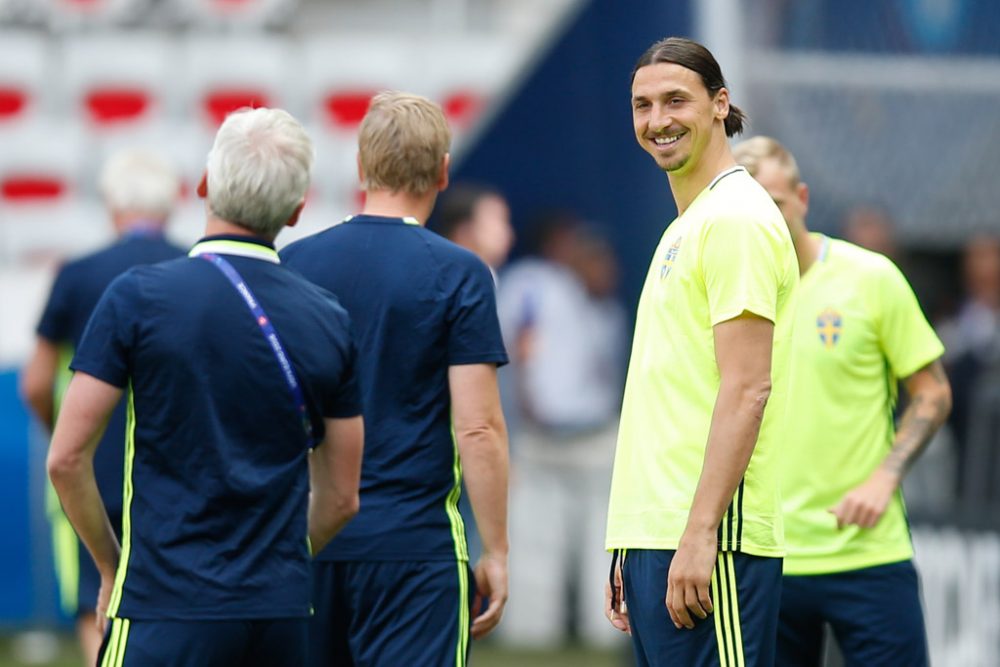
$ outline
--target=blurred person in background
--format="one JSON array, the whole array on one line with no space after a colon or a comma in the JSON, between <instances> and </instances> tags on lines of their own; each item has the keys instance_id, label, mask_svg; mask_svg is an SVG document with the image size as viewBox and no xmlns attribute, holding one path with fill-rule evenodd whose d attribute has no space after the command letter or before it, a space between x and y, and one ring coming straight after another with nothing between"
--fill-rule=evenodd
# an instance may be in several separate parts
<instances>
[{"instance_id":1,"label":"blurred person in background","mask_svg":"<svg viewBox=\"0 0 1000 667\"><path fill-rule=\"evenodd\" d=\"M505 198L496 190L472 184L453 185L440 196L431 219L430 228L455 243L473 252L490 268L495 278L498 271L505 263L515 240L514 232L510 221L510 210Z\"/></svg>"},{"instance_id":2,"label":"blurred person in background","mask_svg":"<svg viewBox=\"0 0 1000 667\"><path fill-rule=\"evenodd\" d=\"M418 95L389 91L375 95L359 129L358 170L366 195L363 211L318 234L287 246L281 257L303 276L336 293L348 310L359 342L358 364L367 429L359 516L319 556L314 572L314 615L311 625L309 666L326 667L337 665L466 665L470 638L485 638L499 623L507 597L507 434L497 386L497 367L507 362L497 316L494 282L487 266L474 254L424 228L439 192L448 186L450 132L440 106ZM463 476L484 547L471 581L465 528L457 508Z\"/></svg>"},{"instance_id":3,"label":"blurred person in background","mask_svg":"<svg viewBox=\"0 0 1000 667\"><path fill-rule=\"evenodd\" d=\"M648 271L640 299L622 409L608 513L607 548L613 551L610 580L606 584L606 616L617 629L631 634L638 665L743 665L761 667L773 665L784 544L778 490L783 419L790 386L791 335L798 270L790 233L772 199L733 158L727 139L743 131L745 115L732 103L718 62L702 44L673 36L655 43L641 56L632 72L631 101L635 139L665 174L679 214L663 234Z\"/></svg>"},{"instance_id":4,"label":"blurred person in background","mask_svg":"<svg viewBox=\"0 0 1000 667\"><path fill-rule=\"evenodd\" d=\"M847 663L875 667L928 665L927 641L907 519L901 492L902 479L950 413L950 389L940 358L945 350L925 318L905 277L888 258L844 241L810 233L806 225L810 192L792 155L772 137L755 137L734 147L734 155L767 190L783 214L793 238L802 278L797 297L791 400L786 421L781 486L787 547L784 570L776 665L791 667L822 665L824 624L830 624ZM898 383L903 383L910 399L897 431L892 425Z\"/></svg>"},{"instance_id":5,"label":"blurred person in background","mask_svg":"<svg viewBox=\"0 0 1000 667\"><path fill-rule=\"evenodd\" d=\"M90 315L108 285L119 275L134 266L159 262L181 256L185 252L164 240L164 228L178 198L179 182L173 168L157 155L129 148L112 156L102 168L99 185L117 240L109 247L66 264L59 270L37 329L37 339L34 351L22 374L22 392L32 411L49 430L53 425L70 375L69 362L78 346ZM49 514L52 525L56 570L63 610L77 618L77 630L86 664L94 665L101 639L94 616L101 577L54 498L49 497ZM125 401L120 401L112 414L93 462L98 486L116 535L121 534L126 415Z\"/></svg>"},{"instance_id":6,"label":"blurred person in background","mask_svg":"<svg viewBox=\"0 0 1000 667\"><path fill-rule=\"evenodd\" d=\"M895 226L889 215L882 207L871 204L860 204L850 209L844 217L842 224L842 230L844 237L848 242L896 260L898 259L899 251L895 235Z\"/></svg>"},{"instance_id":7,"label":"blurred person in background","mask_svg":"<svg viewBox=\"0 0 1000 667\"><path fill-rule=\"evenodd\" d=\"M969 240L964 249L962 261L962 271L965 289L963 302L955 315L941 323L939 330L945 346L945 362L954 385L954 409L951 414L950 423L959 449L958 488L965 493L965 471L982 466L987 460L969 460L969 443L971 432L975 430L972 421L985 419L985 415L974 414L974 407L982 379L990 369L1000 368L1000 239L994 236L979 235Z\"/></svg>"},{"instance_id":8,"label":"blurred person in background","mask_svg":"<svg viewBox=\"0 0 1000 667\"><path fill-rule=\"evenodd\" d=\"M506 200L500 192L494 189L474 184L453 184L439 196L427 227L453 242L473 252L488 266L496 283L499 271L506 262L515 240L514 232L510 220L510 210ZM467 491L464 487L459 503L459 507L465 526L470 560L477 560L481 552L481 543ZM505 397L505 368L497 371L502 403Z\"/></svg>"},{"instance_id":9,"label":"blurred person in background","mask_svg":"<svg viewBox=\"0 0 1000 667\"><path fill-rule=\"evenodd\" d=\"M609 485L607 471L612 461L624 374L627 341L625 311L616 295L619 277L617 259L607 239L570 216L558 215L538 221L535 254L517 262L502 275L499 291L501 322L512 357L515 409L518 417L512 452L511 521L511 600L502 638L514 645L553 648L565 643L570 622L586 645L606 646L619 640L601 614L602 579L607 565L602 547Z\"/></svg>"},{"instance_id":10,"label":"blurred person in background","mask_svg":"<svg viewBox=\"0 0 1000 667\"><path fill-rule=\"evenodd\" d=\"M279 109L259 108L230 114L218 130L197 194L207 199L205 236L186 257L130 270L112 281L93 312L70 368L74 370L53 435L47 469L64 508L102 575L96 612L110 619L101 649L102 667L171 667L304 665L308 619L311 612L311 549L320 550L357 509L363 427L349 318L333 296L282 266L272 241L281 229L298 221L308 187L313 153L310 139L298 121ZM91 463L105 420L128 390L124 530L120 547L99 496Z\"/></svg>"}]
</instances>

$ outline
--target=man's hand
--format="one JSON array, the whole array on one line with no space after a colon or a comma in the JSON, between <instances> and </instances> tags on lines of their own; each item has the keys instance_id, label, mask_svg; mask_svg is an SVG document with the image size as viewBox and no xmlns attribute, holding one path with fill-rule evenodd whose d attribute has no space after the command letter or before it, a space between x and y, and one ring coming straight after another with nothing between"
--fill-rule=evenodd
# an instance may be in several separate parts
<instances>
[{"instance_id":1,"label":"man's hand","mask_svg":"<svg viewBox=\"0 0 1000 667\"><path fill-rule=\"evenodd\" d=\"M678 629L684 627L693 630L695 623L692 614L699 619L704 619L714 610L709 592L712 574L716 564L718 546L716 533L705 532L693 537L685 533L673 558L668 572L667 589L665 602L671 619Z\"/></svg>"},{"instance_id":2,"label":"man's hand","mask_svg":"<svg viewBox=\"0 0 1000 667\"><path fill-rule=\"evenodd\" d=\"M96 623L98 631L103 638L108 621L107 614L111 594L113 590L115 576L112 572L110 576L102 576L95 609Z\"/></svg>"},{"instance_id":3,"label":"man's hand","mask_svg":"<svg viewBox=\"0 0 1000 667\"><path fill-rule=\"evenodd\" d=\"M900 478L898 474L880 467L875 469L865 482L848 492L836 506L828 510L836 517L838 529L852 524L864 528L872 528L878 523L899 486Z\"/></svg>"},{"instance_id":4,"label":"man's hand","mask_svg":"<svg viewBox=\"0 0 1000 667\"><path fill-rule=\"evenodd\" d=\"M617 608L613 607L612 602L612 590L610 581L605 581L605 616L615 628L631 636L631 631L626 603L624 600L624 592L622 580L621 564L620 561L616 563L614 575L616 592L615 590L614 598Z\"/></svg>"},{"instance_id":5,"label":"man's hand","mask_svg":"<svg viewBox=\"0 0 1000 667\"><path fill-rule=\"evenodd\" d=\"M474 572L477 588L473 603L473 613L478 615L473 620L471 631L472 637L477 640L485 637L492 632L499 623L508 597L508 564L506 555L496 555L484 554L476 566ZM480 613L485 598L489 600L489 606Z\"/></svg>"}]
</instances>

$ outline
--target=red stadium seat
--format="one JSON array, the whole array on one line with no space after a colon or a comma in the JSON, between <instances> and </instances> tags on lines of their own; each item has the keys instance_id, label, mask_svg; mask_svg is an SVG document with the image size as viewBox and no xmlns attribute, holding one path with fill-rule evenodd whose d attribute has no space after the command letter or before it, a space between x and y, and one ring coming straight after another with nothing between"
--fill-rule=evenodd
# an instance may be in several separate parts
<instances>
[{"instance_id":1,"label":"red stadium seat","mask_svg":"<svg viewBox=\"0 0 1000 667\"><path fill-rule=\"evenodd\" d=\"M11 31L0 31L0 128L29 121L49 111L52 87L47 84L50 65L50 48L43 38L28 33Z\"/></svg>"}]
</instances>

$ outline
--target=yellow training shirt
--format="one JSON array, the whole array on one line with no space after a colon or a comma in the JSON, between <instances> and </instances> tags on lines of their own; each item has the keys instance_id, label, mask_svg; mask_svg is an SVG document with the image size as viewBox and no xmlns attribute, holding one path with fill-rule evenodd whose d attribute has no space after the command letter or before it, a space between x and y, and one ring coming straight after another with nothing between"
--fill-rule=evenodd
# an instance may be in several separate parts
<instances>
[{"instance_id":1,"label":"yellow training shirt","mask_svg":"<svg viewBox=\"0 0 1000 667\"><path fill-rule=\"evenodd\" d=\"M611 491L606 546L612 548L676 549L685 526L704 460L710 425L720 383L714 348L713 326L749 311L775 323L772 365L772 390L752 460L719 529L720 549L776 558L784 553L777 478L781 422L788 393L793 293L798 281L797 261L787 227L768 193L740 166L722 172L666 230L655 253L641 295L623 405Z\"/></svg>"},{"instance_id":2,"label":"yellow training shirt","mask_svg":"<svg viewBox=\"0 0 1000 667\"><path fill-rule=\"evenodd\" d=\"M942 344L926 320L906 279L888 258L849 243L815 235L824 245L819 257L802 278L798 297L793 349L795 360L782 465L782 491L788 553L784 563L784 573L801 575L834 573L911 559L912 548L901 494L897 493L879 523L870 530L851 525L839 530L830 511L850 490L861 484L888 454L894 439L893 415L898 379L911 375L944 354Z\"/></svg>"}]
</instances>

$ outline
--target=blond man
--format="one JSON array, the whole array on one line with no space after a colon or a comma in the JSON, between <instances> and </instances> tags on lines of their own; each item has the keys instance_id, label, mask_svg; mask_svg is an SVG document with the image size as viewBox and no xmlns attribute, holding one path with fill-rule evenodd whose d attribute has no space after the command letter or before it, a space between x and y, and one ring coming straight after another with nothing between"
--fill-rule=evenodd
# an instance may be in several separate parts
<instances>
[{"instance_id":1,"label":"blond man","mask_svg":"<svg viewBox=\"0 0 1000 667\"><path fill-rule=\"evenodd\" d=\"M507 435L496 383L497 367L507 362L497 317L493 281L489 268L472 253L423 228L438 195L448 184L450 130L439 107L421 96L385 91L374 98L359 131L358 171L367 199L362 213L282 251L283 260L313 282L335 293L350 313L359 346L358 367L367 426L360 515L320 554L314 571L315 613L310 632L310 665L465 665L470 637L485 637L498 623L507 597ZM465 530L458 508L463 473L484 549L473 575L469 568Z\"/></svg>"}]
</instances>

